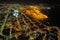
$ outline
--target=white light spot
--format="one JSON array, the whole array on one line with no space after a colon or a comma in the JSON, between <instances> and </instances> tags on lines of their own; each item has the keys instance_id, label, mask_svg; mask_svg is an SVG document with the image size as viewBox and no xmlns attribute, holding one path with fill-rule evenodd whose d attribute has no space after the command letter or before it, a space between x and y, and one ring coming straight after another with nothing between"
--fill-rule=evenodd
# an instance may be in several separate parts
<instances>
[{"instance_id":1,"label":"white light spot","mask_svg":"<svg viewBox=\"0 0 60 40\"><path fill-rule=\"evenodd\" d=\"M17 16L19 15L19 11L18 10L14 10L13 15L14 16L18 17Z\"/></svg>"}]
</instances>

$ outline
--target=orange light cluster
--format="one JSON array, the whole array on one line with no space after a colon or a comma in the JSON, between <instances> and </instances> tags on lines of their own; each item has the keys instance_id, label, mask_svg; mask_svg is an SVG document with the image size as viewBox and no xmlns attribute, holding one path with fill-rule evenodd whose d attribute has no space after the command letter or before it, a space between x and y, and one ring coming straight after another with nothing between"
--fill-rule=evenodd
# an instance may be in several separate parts
<instances>
[{"instance_id":1,"label":"orange light cluster","mask_svg":"<svg viewBox=\"0 0 60 40\"><path fill-rule=\"evenodd\" d=\"M30 16L35 19L39 20L48 18L48 16L44 14L43 15L43 11L42 13L40 7L36 6L33 6L29 5L31 6L26 6L20 7L20 11L21 10L26 14Z\"/></svg>"}]
</instances>

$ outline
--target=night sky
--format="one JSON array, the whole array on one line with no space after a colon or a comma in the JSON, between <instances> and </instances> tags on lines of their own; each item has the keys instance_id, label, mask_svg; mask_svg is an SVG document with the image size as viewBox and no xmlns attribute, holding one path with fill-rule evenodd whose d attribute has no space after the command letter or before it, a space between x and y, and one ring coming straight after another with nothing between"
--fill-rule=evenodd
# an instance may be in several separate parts
<instances>
[{"instance_id":1,"label":"night sky","mask_svg":"<svg viewBox=\"0 0 60 40\"><path fill-rule=\"evenodd\" d=\"M60 1L58 0L0 0L0 3L8 3L6 4L10 3L14 3L17 4L15 3L22 4L37 4L37 5L41 3L51 4L54 5L54 8L51 9L49 13L50 14L47 13L49 16L52 20L52 23L53 21L54 25L56 25L60 26L60 2L59 4Z\"/></svg>"},{"instance_id":2,"label":"night sky","mask_svg":"<svg viewBox=\"0 0 60 40\"><path fill-rule=\"evenodd\" d=\"M29 4L34 3L38 4L41 3L46 3L55 4L59 4L60 2L59 0L0 0L0 4L1 2L10 3L31 3Z\"/></svg>"}]
</instances>

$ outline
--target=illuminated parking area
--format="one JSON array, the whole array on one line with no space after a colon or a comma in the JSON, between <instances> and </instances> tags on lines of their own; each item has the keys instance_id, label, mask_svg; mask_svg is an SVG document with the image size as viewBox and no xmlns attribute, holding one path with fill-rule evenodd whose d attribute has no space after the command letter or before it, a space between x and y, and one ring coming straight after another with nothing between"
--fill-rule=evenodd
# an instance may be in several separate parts
<instances>
[{"instance_id":1,"label":"illuminated parking area","mask_svg":"<svg viewBox=\"0 0 60 40\"><path fill-rule=\"evenodd\" d=\"M22 6L21 5L20 10L22 10L23 13L28 15L37 20L40 20L48 18L48 16L44 14L43 13L41 10L42 9L38 6L33 5L35 6L31 5L28 5L30 6Z\"/></svg>"}]
</instances>

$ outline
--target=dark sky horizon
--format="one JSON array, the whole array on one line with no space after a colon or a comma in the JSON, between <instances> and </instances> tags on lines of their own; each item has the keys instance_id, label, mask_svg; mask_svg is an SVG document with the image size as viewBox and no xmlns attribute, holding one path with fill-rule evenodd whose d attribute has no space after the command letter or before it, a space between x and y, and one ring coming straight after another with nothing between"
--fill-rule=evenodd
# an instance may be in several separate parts
<instances>
[{"instance_id":1,"label":"dark sky horizon","mask_svg":"<svg viewBox=\"0 0 60 40\"><path fill-rule=\"evenodd\" d=\"M46 3L55 4L59 4L60 2L59 0L0 0L0 3L26 3L24 4L31 3L29 4L33 3L37 4L42 3Z\"/></svg>"}]
</instances>

